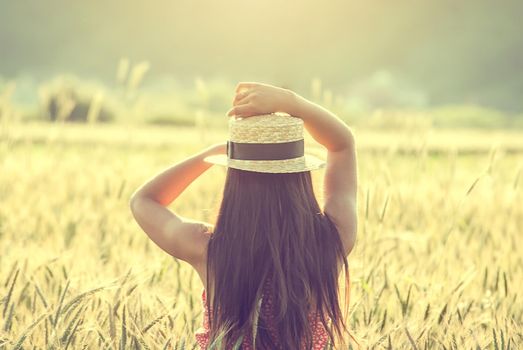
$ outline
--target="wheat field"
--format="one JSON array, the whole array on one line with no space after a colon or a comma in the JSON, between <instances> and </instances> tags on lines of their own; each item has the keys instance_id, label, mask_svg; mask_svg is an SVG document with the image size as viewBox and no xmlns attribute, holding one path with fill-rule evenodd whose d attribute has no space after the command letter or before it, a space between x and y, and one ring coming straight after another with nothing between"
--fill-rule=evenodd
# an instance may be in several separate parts
<instances>
[{"instance_id":1,"label":"wheat field","mask_svg":"<svg viewBox=\"0 0 523 350\"><path fill-rule=\"evenodd\" d=\"M132 191L157 172L212 143L225 140L226 130L167 127L91 126L56 124L2 125L0 137L0 349L196 349L193 333L202 322L201 283L190 266L169 256L148 239L132 218L128 203ZM358 240L349 260L352 282L349 326L363 349L523 349L523 252L520 241L523 237L523 134L509 131L423 130L381 132L355 129L358 152ZM170 207L179 214L201 220L213 221L226 173L222 168L212 167L192 184ZM323 169L313 173L315 191L321 203ZM323 151L309 137L305 143L321 156Z\"/></svg>"}]
</instances>

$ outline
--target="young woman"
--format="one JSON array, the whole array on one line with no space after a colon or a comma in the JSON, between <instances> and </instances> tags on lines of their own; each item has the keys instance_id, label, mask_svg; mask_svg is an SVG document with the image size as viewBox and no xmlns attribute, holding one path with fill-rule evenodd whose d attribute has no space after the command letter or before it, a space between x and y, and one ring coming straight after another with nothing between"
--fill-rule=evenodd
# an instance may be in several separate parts
<instances>
[{"instance_id":1,"label":"young woman","mask_svg":"<svg viewBox=\"0 0 523 350\"><path fill-rule=\"evenodd\" d=\"M349 275L347 258L355 243L357 228L357 169L354 137L349 127L331 112L290 90L266 84L254 83L238 83L232 107L226 114L239 122L230 124L230 136L228 142L211 146L164 171L146 183L133 194L130 204L135 220L155 243L173 257L186 261L196 270L204 286L202 298L205 309L203 327L197 331L196 340L202 349L323 349L329 343L335 348L347 346L349 333L346 321L349 301ZM213 163L228 166L220 209L214 224L183 217L170 211L167 206L180 195L191 182L209 168ZM300 121L313 138L327 149L326 163L304 153L299 124L294 123L273 124L281 119L259 119L282 112L292 121ZM313 191L310 171L325 166L323 187L324 205L320 208ZM338 279L343 267L345 278L345 315L341 314Z\"/></svg>"}]
</instances>

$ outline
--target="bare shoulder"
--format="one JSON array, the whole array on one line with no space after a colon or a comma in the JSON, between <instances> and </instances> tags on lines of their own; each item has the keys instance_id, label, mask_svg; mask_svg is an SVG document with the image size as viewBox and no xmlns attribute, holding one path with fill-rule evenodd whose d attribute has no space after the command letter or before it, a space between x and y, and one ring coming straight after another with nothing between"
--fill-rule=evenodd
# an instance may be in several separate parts
<instances>
[{"instance_id":1,"label":"bare shoulder","mask_svg":"<svg viewBox=\"0 0 523 350\"><path fill-rule=\"evenodd\" d=\"M200 222L199 225L200 225L196 230L197 233L194 239L195 248L197 251L196 257L190 264L196 271L203 285L205 286L206 277L207 273L207 248L212 235L214 229L214 225L204 222Z\"/></svg>"},{"instance_id":2,"label":"bare shoulder","mask_svg":"<svg viewBox=\"0 0 523 350\"><path fill-rule=\"evenodd\" d=\"M190 222L191 227L188 227L188 232L192 232L188 236L194 245L195 252L193 261L189 262L194 266L198 266L206 263L207 249L208 243L211 237L214 227L212 224L205 222L200 221Z\"/></svg>"}]
</instances>

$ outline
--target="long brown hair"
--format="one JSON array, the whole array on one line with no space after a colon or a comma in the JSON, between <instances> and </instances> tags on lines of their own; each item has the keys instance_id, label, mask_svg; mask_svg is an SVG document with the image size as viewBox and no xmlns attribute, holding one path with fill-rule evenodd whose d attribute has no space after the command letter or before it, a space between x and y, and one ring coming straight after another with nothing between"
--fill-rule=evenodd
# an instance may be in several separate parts
<instances>
[{"instance_id":1,"label":"long brown hair","mask_svg":"<svg viewBox=\"0 0 523 350\"><path fill-rule=\"evenodd\" d=\"M337 349L337 343L346 348L345 332L350 335L346 322L349 303L349 279L348 264L338 231L331 219L320 208L314 193L310 171L294 173L263 173L246 171L228 167L222 199L211 238L208 243L206 292L209 297L206 301L210 327L210 348L221 349L239 348L243 338L249 336L256 349L312 349L312 331L308 319L308 312L317 312L328 333L331 345ZM259 303L264 282L271 276L275 304L278 339L273 339L268 330L266 321L260 314ZM341 315L337 282L342 262L345 274L345 315ZM316 310L310 310L311 300L315 301Z\"/></svg>"}]
</instances>

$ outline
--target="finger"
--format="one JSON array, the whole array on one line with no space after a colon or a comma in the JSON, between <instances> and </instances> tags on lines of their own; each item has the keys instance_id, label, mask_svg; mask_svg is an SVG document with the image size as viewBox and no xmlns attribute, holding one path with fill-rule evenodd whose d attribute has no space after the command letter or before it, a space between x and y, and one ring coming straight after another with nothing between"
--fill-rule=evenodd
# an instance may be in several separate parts
<instances>
[{"instance_id":1,"label":"finger","mask_svg":"<svg viewBox=\"0 0 523 350\"><path fill-rule=\"evenodd\" d=\"M249 102L251 97L251 95L249 94L242 94L239 98L237 94L237 96L234 100L233 102L233 106L245 104Z\"/></svg>"},{"instance_id":2,"label":"finger","mask_svg":"<svg viewBox=\"0 0 523 350\"><path fill-rule=\"evenodd\" d=\"M232 99L232 104L235 105L237 101L243 98L243 96L244 98L246 94L245 90L244 92L238 93L235 94L233 100Z\"/></svg>"},{"instance_id":3,"label":"finger","mask_svg":"<svg viewBox=\"0 0 523 350\"><path fill-rule=\"evenodd\" d=\"M237 84L235 91L237 93L242 91L243 90L251 88L257 85L257 83L253 82L241 82Z\"/></svg>"},{"instance_id":4,"label":"finger","mask_svg":"<svg viewBox=\"0 0 523 350\"><path fill-rule=\"evenodd\" d=\"M252 113L252 105L249 103L246 104L238 105L231 108L227 113L228 116L247 116Z\"/></svg>"},{"instance_id":5,"label":"finger","mask_svg":"<svg viewBox=\"0 0 523 350\"><path fill-rule=\"evenodd\" d=\"M234 101L236 101L243 98L249 94L250 92L250 90L245 90L241 92L235 94Z\"/></svg>"}]
</instances>

